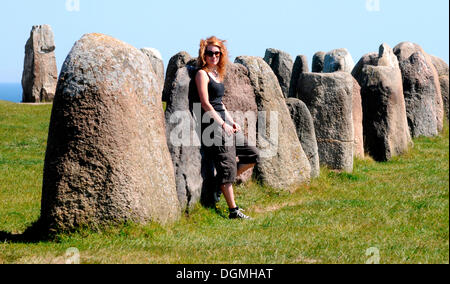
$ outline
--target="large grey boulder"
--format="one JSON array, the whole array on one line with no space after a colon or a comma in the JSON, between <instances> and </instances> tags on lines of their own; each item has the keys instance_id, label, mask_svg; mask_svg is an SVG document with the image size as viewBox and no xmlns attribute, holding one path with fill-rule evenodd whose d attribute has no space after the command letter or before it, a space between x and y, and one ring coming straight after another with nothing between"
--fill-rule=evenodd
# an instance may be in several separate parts
<instances>
[{"instance_id":1,"label":"large grey boulder","mask_svg":"<svg viewBox=\"0 0 450 284\"><path fill-rule=\"evenodd\" d=\"M439 79L441 90L442 100L443 98L444 110L446 115L447 121L449 118L449 67L448 65L445 61L440 58L435 56L431 56L431 58L432 62L436 69L439 77Z\"/></svg>"},{"instance_id":2,"label":"large grey boulder","mask_svg":"<svg viewBox=\"0 0 450 284\"><path fill-rule=\"evenodd\" d=\"M310 163L311 169L311 178L317 178L320 174L320 162L319 158L317 141L315 132L313 119L306 105L300 100L296 98L287 98L286 102L295 126L296 128L297 135L308 159Z\"/></svg>"},{"instance_id":3,"label":"large grey boulder","mask_svg":"<svg viewBox=\"0 0 450 284\"><path fill-rule=\"evenodd\" d=\"M82 226L94 227L131 221L141 223L152 221L163 223L172 222L180 216L181 211L177 197L172 163L166 142L164 119L156 75L151 71L149 59L137 49L121 41L102 34L87 34L77 41L65 61L61 71L52 111L44 169L41 214L41 224L52 230L68 230Z\"/></svg>"},{"instance_id":4,"label":"large grey boulder","mask_svg":"<svg viewBox=\"0 0 450 284\"><path fill-rule=\"evenodd\" d=\"M244 135L253 146L256 146L256 139L257 119L258 107L256 103L256 97L248 75L248 71L246 67L240 64L236 64L230 62L227 67L227 74L224 81L225 89L225 95L223 99L223 102L233 119L243 128ZM237 178L237 181L241 183L248 182L252 177L253 173L253 169L250 169Z\"/></svg>"},{"instance_id":5,"label":"large grey boulder","mask_svg":"<svg viewBox=\"0 0 450 284\"><path fill-rule=\"evenodd\" d=\"M299 78L302 73L306 73L309 72L307 57L304 55L298 55L296 58L293 68L292 74L289 91L289 97L294 98L296 97L296 94L298 90L297 86Z\"/></svg>"},{"instance_id":6,"label":"large grey boulder","mask_svg":"<svg viewBox=\"0 0 450 284\"><path fill-rule=\"evenodd\" d=\"M355 65L351 55L347 49L343 48L340 49L336 49L326 53L324 60L323 73L330 73L340 71L351 73Z\"/></svg>"},{"instance_id":7,"label":"large grey boulder","mask_svg":"<svg viewBox=\"0 0 450 284\"><path fill-rule=\"evenodd\" d=\"M363 124L365 147L366 152L378 161L388 161L393 157L401 154L407 151L412 142L407 121L405 102L403 94L402 77L398 62L391 49L387 44L382 44L376 57L374 53L366 54L358 63L353 71L353 75L358 81L361 87L361 94L363 110Z\"/></svg>"},{"instance_id":8,"label":"large grey boulder","mask_svg":"<svg viewBox=\"0 0 450 284\"><path fill-rule=\"evenodd\" d=\"M395 55L390 47L385 44L381 44L379 52L368 53L361 58L355 66L352 72L352 74L357 82L355 84L354 109L353 114L354 120L356 124L355 129L355 156L364 157L364 150L363 129L358 129L357 125L358 126L363 124L358 122L358 120L362 122L363 118L362 108L357 107L362 105L359 82L363 81L366 74L362 72L364 67L368 65L377 66L384 66L399 69L398 61ZM359 89L359 95L357 90L357 89Z\"/></svg>"},{"instance_id":9,"label":"large grey boulder","mask_svg":"<svg viewBox=\"0 0 450 284\"><path fill-rule=\"evenodd\" d=\"M271 68L275 74L277 78L283 94L286 99L289 95L289 90L291 81L293 66L293 61L291 56L287 53L283 51L275 49L270 48L266 50L264 60Z\"/></svg>"},{"instance_id":10,"label":"large grey boulder","mask_svg":"<svg viewBox=\"0 0 450 284\"><path fill-rule=\"evenodd\" d=\"M241 113L245 114L247 112L257 113L258 109L254 91L250 81L247 68L241 64L235 63L229 63L227 67L227 73L224 81L225 89L225 94L223 101L227 109L233 117L236 120L240 120L243 118L238 116ZM255 125L251 125L251 127L255 127L256 123ZM242 126L244 121L241 121Z\"/></svg>"},{"instance_id":11,"label":"large grey boulder","mask_svg":"<svg viewBox=\"0 0 450 284\"><path fill-rule=\"evenodd\" d=\"M49 25L41 25L39 26L33 26L28 40L25 47L25 51L24 68L22 78L22 85L23 91L22 98L22 102L27 103L52 102L55 94L58 77L55 54L55 47L53 31Z\"/></svg>"},{"instance_id":12,"label":"large grey boulder","mask_svg":"<svg viewBox=\"0 0 450 284\"><path fill-rule=\"evenodd\" d=\"M447 75L448 77L449 73L449 66L443 59L433 55L430 55L431 60L436 69L437 73L438 71L439 76Z\"/></svg>"},{"instance_id":13,"label":"large grey boulder","mask_svg":"<svg viewBox=\"0 0 450 284\"><path fill-rule=\"evenodd\" d=\"M164 85L165 76L164 71L164 64L163 59L161 54L157 49L153 48L142 48L141 51L149 58L152 68L158 79L158 80L160 87L161 92L163 91Z\"/></svg>"},{"instance_id":14,"label":"large grey boulder","mask_svg":"<svg viewBox=\"0 0 450 284\"><path fill-rule=\"evenodd\" d=\"M336 72L332 73L305 73L300 76L298 98L306 104L313 118L317 138L317 142L319 151L320 163L328 166L332 169L348 172L353 172L354 134L354 128L352 112L353 104L353 89L354 83L350 74L345 72Z\"/></svg>"},{"instance_id":15,"label":"large grey boulder","mask_svg":"<svg viewBox=\"0 0 450 284\"><path fill-rule=\"evenodd\" d=\"M434 136L443 129L444 110L438 73L432 62L431 58L419 45L409 42L403 42L394 47L394 52L398 59L403 79L403 86L410 132L413 137L424 136Z\"/></svg>"},{"instance_id":16,"label":"large grey boulder","mask_svg":"<svg viewBox=\"0 0 450 284\"><path fill-rule=\"evenodd\" d=\"M312 72L315 73L321 73L323 72L325 57L326 53L321 51L319 51L314 54L312 62Z\"/></svg>"},{"instance_id":17,"label":"large grey boulder","mask_svg":"<svg viewBox=\"0 0 450 284\"><path fill-rule=\"evenodd\" d=\"M245 66L248 70L249 78L255 94L256 101L259 111L267 117L259 117L258 125L267 126L266 129L258 127L258 134L257 145L261 153L261 162L255 167L256 175L264 184L273 187L288 190L295 190L298 186L310 181L310 176L311 168L308 160L296 134L295 128L288 109L282 92L277 79L270 67L262 58L246 56L241 56L236 58L235 63L239 63Z\"/></svg>"},{"instance_id":18,"label":"large grey boulder","mask_svg":"<svg viewBox=\"0 0 450 284\"><path fill-rule=\"evenodd\" d=\"M354 157L361 158L365 157L364 143L363 126L363 112L362 108L361 89L358 82L353 77L352 102L352 114L354 129Z\"/></svg>"},{"instance_id":19,"label":"large grey boulder","mask_svg":"<svg viewBox=\"0 0 450 284\"><path fill-rule=\"evenodd\" d=\"M377 52L372 52L362 56L361 58L357 63L352 71L352 74L355 79L360 83L363 78L362 70L365 66L370 65L376 66L378 65L378 61L379 53ZM397 60L397 64L398 66L398 62Z\"/></svg>"},{"instance_id":20,"label":"large grey boulder","mask_svg":"<svg viewBox=\"0 0 450 284\"><path fill-rule=\"evenodd\" d=\"M443 101L445 114L446 114L447 121L448 121L450 117L449 104L449 76L440 76L440 84Z\"/></svg>"},{"instance_id":21,"label":"large grey boulder","mask_svg":"<svg viewBox=\"0 0 450 284\"><path fill-rule=\"evenodd\" d=\"M200 200L202 193L204 182L204 175L202 175L202 157L199 128L201 120L201 106L193 101L195 94L195 73L193 69L186 66L178 69L172 82L168 84L169 88L164 90L168 97L165 114L167 143L172 160L176 182L177 195L182 209L188 211L192 209Z\"/></svg>"},{"instance_id":22,"label":"large grey boulder","mask_svg":"<svg viewBox=\"0 0 450 284\"><path fill-rule=\"evenodd\" d=\"M162 99L163 103L168 101L170 96L168 92L169 90L173 89L172 83L175 82L175 77L178 70L184 67L189 63L187 62L191 62L193 59L187 52L183 51L182 51L172 56L168 63L168 64L165 77Z\"/></svg>"}]
</instances>

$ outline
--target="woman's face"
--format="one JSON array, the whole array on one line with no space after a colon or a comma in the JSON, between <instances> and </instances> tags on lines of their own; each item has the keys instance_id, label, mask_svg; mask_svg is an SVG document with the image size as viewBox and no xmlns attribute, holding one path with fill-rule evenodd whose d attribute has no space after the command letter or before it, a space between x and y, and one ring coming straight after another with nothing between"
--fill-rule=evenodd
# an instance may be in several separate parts
<instances>
[{"instance_id":1,"label":"woman's face","mask_svg":"<svg viewBox=\"0 0 450 284\"><path fill-rule=\"evenodd\" d=\"M221 54L220 48L219 47L210 45L206 49L205 55L206 57L206 61L208 66L213 67L217 66L220 60Z\"/></svg>"}]
</instances>

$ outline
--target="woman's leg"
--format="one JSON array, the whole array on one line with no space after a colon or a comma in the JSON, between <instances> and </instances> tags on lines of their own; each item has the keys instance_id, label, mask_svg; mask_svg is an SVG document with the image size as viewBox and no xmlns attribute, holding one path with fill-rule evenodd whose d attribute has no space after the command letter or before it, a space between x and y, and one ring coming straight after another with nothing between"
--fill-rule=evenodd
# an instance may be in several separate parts
<instances>
[{"instance_id":1,"label":"woman's leg","mask_svg":"<svg viewBox=\"0 0 450 284\"><path fill-rule=\"evenodd\" d=\"M229 219L251 219L251 218L243 213L241 209L237 206L235 202L234 195L233 187L231 183L227 183L227 184L222 185L222 190L225 196L229 209L230 215L229 214Z\"/></svg>"},{"instance_id":2,"label":"woman's leg","mask_svg":"<svg viewBox=\"0 0 450 284\"><path fill-rule=\"evenodd\" d=\"M234 194L233 185L232 183L227 183L222 185L221 184L221 189L223 194L224 194L226 201L230 209L238 207L236 206ZM239 176L246 171L251 168L255 166L255 164L242 164L244 165L239 165L239 167L237 171L237 176Z\"/></svg>"},{"instance_id":3,"label":"woman's leg","mask_svg":"<svg viewBox=\"0 0 450 284\"><path fill-rule=\"evenodd\" d=\"M235 202L234 192L232 183L226 183L228 184L223 184L221 187L221 189L223 193L228 206L231 209L236 208L237 206Z\"/></svg>"}]
</instances>

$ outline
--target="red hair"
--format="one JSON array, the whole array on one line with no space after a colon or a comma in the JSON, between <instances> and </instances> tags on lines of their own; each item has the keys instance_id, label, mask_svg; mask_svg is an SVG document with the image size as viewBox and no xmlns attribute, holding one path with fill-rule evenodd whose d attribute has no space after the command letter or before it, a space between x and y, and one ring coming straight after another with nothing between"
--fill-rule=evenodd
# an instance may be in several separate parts
<instances>
[{"instance_id":1,"label":"red hair","mask_svg":"<svg viewBox=\"0 0 450 284\"><path fill-rule=\"evenodd\" d=\"M225 40L221 40L214 36L212 36L204 40L202 39L200 43L199 56L197 62L198 66L200 69L209 71L206 60L206 52L208 46L215 46L219 48L221 52L220 59L218 65L218 71L221 81L225 78L226 73L226 69L228 62L228 51L225 45L226 41Z\"/></svg>"}]
</instances>

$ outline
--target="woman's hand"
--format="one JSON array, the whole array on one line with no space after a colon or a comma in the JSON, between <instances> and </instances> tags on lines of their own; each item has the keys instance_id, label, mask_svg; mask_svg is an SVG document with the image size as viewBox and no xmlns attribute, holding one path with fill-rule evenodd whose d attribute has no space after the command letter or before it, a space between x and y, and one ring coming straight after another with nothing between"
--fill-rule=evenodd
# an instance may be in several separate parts
<instances>
[{"instance_id":1,"label":"woman's hand","mask_svg":"<svg viewBox=\"0 0 450 284\"><path fill-rule=\"evenodd\" d=\"M240 125L236 123L233 123L233 128L235 133L243 131L242 130L242 129Z\"/></svg>"},{"instance_id":2,"label":"woman's hand","mask_svg":"<svg viewBox=\"0 0 450 284\"><path fill-rule=\"evenodd\" d=\"M234 128L228 124L226 123L224 123L222 127L226 134L229 136L233 135L235 132Z\"/></svg>"}]
</instances>

